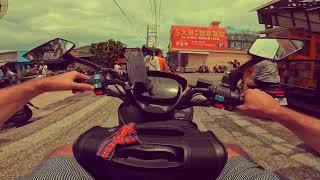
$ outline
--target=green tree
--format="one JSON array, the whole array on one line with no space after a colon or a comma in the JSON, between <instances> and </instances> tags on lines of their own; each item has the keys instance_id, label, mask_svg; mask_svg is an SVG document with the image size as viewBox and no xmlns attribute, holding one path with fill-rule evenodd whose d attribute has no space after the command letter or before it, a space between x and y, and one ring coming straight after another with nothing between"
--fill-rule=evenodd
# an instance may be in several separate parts
<instances>
[{"instance_id":1,"label":"green tree","mask_svg":"<svg viewBox=\"0 0 320 180\"><path fill-rule=\"evenodd\" d=\"M116 60L118 60L118 58L119 54L123 53L125 47L126 49L126 45L123 43L122 42L113 40L114 39L110 39L105 42L93 43L92 45L91 43L90 52L94 55L93 60L94 62L104 67L113 67L114 65Z\"/></svg>"}]
</instances>

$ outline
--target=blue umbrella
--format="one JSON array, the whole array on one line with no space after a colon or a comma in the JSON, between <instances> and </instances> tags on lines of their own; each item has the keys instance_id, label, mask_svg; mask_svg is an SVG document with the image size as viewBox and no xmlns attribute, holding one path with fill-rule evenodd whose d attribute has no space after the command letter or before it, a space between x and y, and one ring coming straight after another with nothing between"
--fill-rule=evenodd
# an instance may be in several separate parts
<instances>
[{"instance_id":1,"label":"blue umbrella","mask_svg":"<svg viewBox=\"0 0 320 180\"><path fill-rule=\"evenodd\" d=\"M27 53L29 51L18 51L18 62L31 62L29 60L23 57L23 55Z\"/></svg>"}]
</instances>

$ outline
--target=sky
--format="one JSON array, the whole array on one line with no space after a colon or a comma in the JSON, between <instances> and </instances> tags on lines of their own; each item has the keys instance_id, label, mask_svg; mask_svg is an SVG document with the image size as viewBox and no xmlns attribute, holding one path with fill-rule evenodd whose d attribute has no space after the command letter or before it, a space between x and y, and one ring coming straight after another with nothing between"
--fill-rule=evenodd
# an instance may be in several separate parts
<instances>
[{"instance_id":1,"label":"sky","mask_svg":"<svg viewBox=\"0 0 320 180\"><path fill-rule=\"evenodd\" d=\"M0 52L12 50L29 50L52 39L59 37L75 42L78 48L96 42L101 42L110 39L120 40L129 47L141 47L146 42L146 33L147 25L153 23L150 5L150 0L115 0L119 5L132 23L129 22L116 5L113 0L9 0L9 5L7 15L0 19ZM249 12L249 11L271 0L169 0L156 0L158 8L161 1L160 16L159 20L160 30L159 37L160 47L166 50L168 46L170 29L171 25L187 25L208 26L214 19L222 22L221 27L230 26L247 29L255 31L263 30L263 26L259 25L256 12Z\"/></svg>"}]
</instances>

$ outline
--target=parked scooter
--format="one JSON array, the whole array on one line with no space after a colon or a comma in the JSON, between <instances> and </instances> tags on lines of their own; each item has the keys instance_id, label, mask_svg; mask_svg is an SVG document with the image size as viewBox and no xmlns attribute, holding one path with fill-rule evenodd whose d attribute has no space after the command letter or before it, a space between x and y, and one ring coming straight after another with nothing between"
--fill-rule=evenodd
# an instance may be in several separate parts
<instances>
[{"instance_id":1,"label":"parked scooter","mask_svg":"<svg viewBox=\"0 0 320 180\"><path fill-rule=\"evenodd\" d=\"M11 127L15 127L24 126L22 125L28 124L29 121L32 117L33 113L30 107L34 108L35 109L40 109L34 105L30 102L29 102L25 105L19 110L3 124L2 129L6 129Z\"/></svg>"},{"instance_id":2,"label":"parked scooter","mask_svg":"<svg viewBox=\"0 0 320 180\"><path fill-rule=\"evenodd\" d=\"M267 59L275 61L282 60L289 56L294 54L301 50L304 46L304 42L298 40L286 39L275 39L264 38L260 39L257 39L248 52L252 56L251 60L234 70L229 73L224 75L221 85L229 88L233 91L241 93L243 89L243 84L246 78L250 76L251 72L250 71L254 65L262 61L263 60ZM256 87L274 97L280 104L284 106L288 105L286 94L285 90L282 88L280 82L279 84L269 85L270 86Z\"/></svg>"},{"instance_id":3,"label":"parked scooter","mask_svg":"<svg viewBox=\"0 0 320 180\"><path fill-rule=\"evenodd\" d=\"M22 126L28 123L28 122L32 117L33 113L30 107L37 109L40 109L34 105L30 102L29 102L26 104L20 109L3 124L0 128L2 130L7 129L13 127L17 127ZM11 84L9 80L2 83L0 88L3 88L8 87L13 85L15 84ZM20 83L19 79L18 81L14 83L16 84Z\"/></svg>"}]
</instances>

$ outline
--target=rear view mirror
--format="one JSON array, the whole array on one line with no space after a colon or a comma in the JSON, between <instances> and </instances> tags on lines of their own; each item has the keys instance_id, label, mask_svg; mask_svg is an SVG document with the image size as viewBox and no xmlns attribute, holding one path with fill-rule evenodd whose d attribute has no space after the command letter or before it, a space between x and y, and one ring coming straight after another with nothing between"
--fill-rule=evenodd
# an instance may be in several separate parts
<instances>
[{"instance_id":1,"label":"rear view mirror","mask_svg":"<svg viewBox=\"0 0 320 180\"><path fill-rule=\"evenodd\" d=\"M264 39L257 39L254 44L253 44L249 50L250 54L269 59L274 60L280 60L285 58L301 50L304 46L304 42L299 40L285 39L271 39L268 38Z\"/></svg>"},{"instance_id":2,"label":"rear view mirror","mask_svg":"<svg viewBox=\"0 0 320 180\"><path fill-rule=\"evenodd\" d=\"M69 41L62 39L59 38L52 40L32 50L26 53L23 57L29 60L56 60L61 58L75 47L75 44Z\"/></svg>"}]
</instances>

